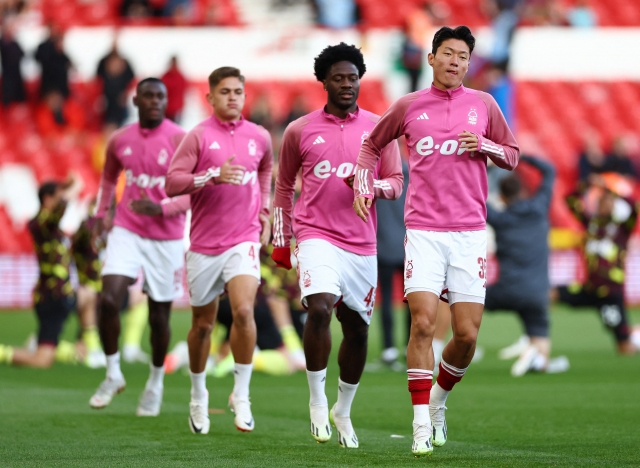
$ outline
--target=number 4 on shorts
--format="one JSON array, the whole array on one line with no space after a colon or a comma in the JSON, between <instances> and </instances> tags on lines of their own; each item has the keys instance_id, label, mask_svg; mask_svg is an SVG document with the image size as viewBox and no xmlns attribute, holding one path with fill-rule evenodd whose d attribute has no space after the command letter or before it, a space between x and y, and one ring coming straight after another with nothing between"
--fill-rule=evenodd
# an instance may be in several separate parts
<instances>
[{"instance_id":1,"label":"number 4 on shorts","mask_svg":"<svg viewBox=\"0 0 640 468\"><path fill-rule=\"evenodd\" d=\"M369 291L367 295L364 299L364 301L368 308L372 306L371 302L372 304L374 293L374 288L372 287Z\"/></svg>"}]
</instances>

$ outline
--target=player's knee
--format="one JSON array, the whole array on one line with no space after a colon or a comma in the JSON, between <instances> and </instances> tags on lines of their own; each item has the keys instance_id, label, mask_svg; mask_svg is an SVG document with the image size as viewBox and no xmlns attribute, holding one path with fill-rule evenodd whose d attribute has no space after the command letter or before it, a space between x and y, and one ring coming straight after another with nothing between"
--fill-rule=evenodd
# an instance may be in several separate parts
<instances>
[{"instance_id":1,"label":"player's knee","mask_svg":"<svg viewBox=\"0 0 640 468\"><path fill-rule=\"evenodd\" d=\"M457 345L466 349L470 349L475 345L477 340L478 330L465 330L461 331L454 332L454 336L453 338Z\"/></svg>"},{"instance_id":2,"label":"player's knee","mask_svg":"<svg viewBox=\"0 0 640 468\"><path fill-rule=\"evenodd\" d=\"M195 320L192 327L192 330L195 334L198 339L203 340L210 336L212 332L213 328L213 324L207 320L203 319Z\"/></svg>"},{"instance_id":3,"label":"player's knee","mask_svg":"<svg viewBox=\"0 0 640 468\"><path fill-rule=\"evenodd\" d=\"M121 304L117 301L115 296L113 294L103 293L102 297L100 301L100 312L101 314L110 316L119 313Z\"/></svg>"},{"instance_id":4,"label":"player's knee","mask_svg":"<svg viewBox=\"0 0 640 468\"><path fill-rule=\"evenodd\" d=\"M254 309L252 305L246 304L241 304L233 309L233 322L235 327L245 328L250 326L255 322L254 315Z\"/></svg>"},{"instance_id":5,"label":"player's knee","mask_svg":"<svg viewBox=\"0 0 640 468\"><path fill-rule=\"evenodd\" d=\"M149 324L152 329L157 330L165 330L169 328L169 319L167 315L163 314L149 314Z\"/></svg>"},{"instance_id":6,"label":"player's knee","mask_svg":"<svg viewBox=\"0 0 640 468\"><path fill-rule=\"evenodd\" d=\"M308 311L307 322L315 328L320 328L329 326L331 318L333 312L333 308L331 308L325 304L315 304L309 307Z\"/></svg>"},{"instance_id":7,"label":"player's knee","mask_svg":"<svg viewBox=\"0 0 640 468\"><path fill-rule=\"evenodd\" d=\"M435 331L435 321L430 319L426 314L421 315L412 315L411 328L411 334L416 337L422 339L432 337Z\"/></svg>"}]
</instances>

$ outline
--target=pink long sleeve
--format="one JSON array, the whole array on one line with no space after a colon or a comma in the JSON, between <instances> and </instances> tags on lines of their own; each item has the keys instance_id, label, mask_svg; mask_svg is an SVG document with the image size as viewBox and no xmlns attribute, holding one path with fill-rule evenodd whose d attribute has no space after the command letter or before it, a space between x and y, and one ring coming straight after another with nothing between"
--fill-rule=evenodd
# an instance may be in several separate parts
<instances>
[{"instance_id":1,"label":"pink long sleeve","mask_svg":"<svg viewBox=\"0 0 640 468\"><path fill-rule=\"evenodd\" d=\"M397 142L395 140L403 134L403 124L406 111L413 99L411 94L395 102L391 106L380 119L369 136L364 140L357 159L356 176L354 180L354 192L356 197L392 199L396 199L401 195L403 188L403 181L401 161ZM374 171L380 159L380 180L374 180Z\"/></svg>"},{"instance_id":2,"label":"pink long sleeve","mask_svg":"<svg viewBox=\"0 0 640 468\"><path fill-rule=\"evenodd\" d=\"M182 195L175 197L167 198L163 199L160 203L164 217L171 217L186 213L190 208L190 195Z\"/></svg>"},{"instance_id":3,"label":"pink long sleeve","mask_svg":"<svg viewBox=\"0 0 640 468\"><path fill-rule=\"evenodd\" d=\"M172 159L166 178L165 190L168 196L173 197L197 192L207 185L215 185L216 181L220 174L220 168L212 167L194 173L198 160L200 152L202 128L196 128L187 134L178 147L175 154Z\"/></svg>"},{"instance_id":4,"label":"pink long sleeve","mask_svg":"<svg viewBox=\"0 0 640 468\"><path fill-rule=\"evenodd\" d=\"M275 193L273 205L274 214L273 231L273 245L276 247L286 247L290 245L290 240L292 236L292 214L295 191L296 178L301 165L300 142L300 137L303 126L300 119L290 124L284 132L279 158L278 172L275 189Z\"/></svg>"},{"instance_id":5,"label":"pink long sleeve","mask_svg":"<svg viewBox=\"0 0 640 468\"><path fill-rule=\"evenodd\" d=\"M118 178L123 168L114 148L115 133L107 144L106 157L105 163L102 174L96 204L96 209L95 216L98 218L104 218L111 205L114 196Z\"/></svg>"},{"instance_id":6,"label":"pink long sleeve","mask_svg":"<svg viewBox=\"0 0 640 468\"><path fill-rule=\"evenodd\" d=\"M487 156L499 167L509 170L513 170L517 166L519 159L519 147L501 111L494 98L488 94L482 93L477 96L484 102L487 107L488 117L489 121L486 136L478 135L478 145L480 152Z\"/></svg>"},{"instance_id":7,"label":"pink long sleeve","mask_svg":"<svg viewBox=\"0 0 640 468\"><path fill-rule=\"evenodd\" d=\"M258 169L258 180L260 185L261 195L261 213L268 217L270 216L271 196L273 180L273 151L271 137L268 131L264 130L265 141L267 141L268 149L264 154L260 162Z\"/></svg>"}]
</instances>

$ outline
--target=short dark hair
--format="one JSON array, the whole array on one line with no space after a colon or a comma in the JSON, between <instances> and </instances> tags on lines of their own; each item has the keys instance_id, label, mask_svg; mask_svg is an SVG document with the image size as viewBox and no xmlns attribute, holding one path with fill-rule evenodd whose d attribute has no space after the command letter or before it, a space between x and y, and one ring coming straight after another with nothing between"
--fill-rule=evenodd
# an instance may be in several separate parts
<instances>
[{"instance_id":1,"label":"short dark hair","mask_svg":"<svg viewBox=\"0 0 640 468\"><path fill-rule=\"evenodd\" d=\"M503 197L508 200L511 200L519 196L522 187L520 179L517 175L509 175L501 180L499 184L500 192Z\"/></svg>"},{"instance_id":2,"label":"short dark hair","mask_svg":"<svg viewBox=\"0 0 640 468\"><path fill-rule=\"evenodd\" d=\"M160 79L155 77L147 77L137 83L136 90L139 91L142 86L148 83L157 83L161 84L166 87L165 83Z\"/></svg>"},{"instance_id":3,"label":"short dark hair","mask_svg":"<svg viewBox=\"0 0 640 468\"><path fill-rule=\"evenodd\" d=\"M215 88L223 79L231 77L237 77L244 85L245 77L241 73L239 69L234 67L225 66L216 69L210 74L208 78L210 89Z\"/></svg>"},{"instance_id":4,"label":"short dark hair","mask_svg":"<svg viewBox=\"0 0 640 468\"><path fill-rule=\"evenodd\" d=\"M444 26L435 33L432 43L432 53L436 54L437 50L443 42L449 39L456 39L464 41L468 45L470 54L473 52L475 44L475 39L470 30L467 26L459 26L454 29Z\"/></svg>"},{"instance_id":5,"label":"short dark hair","mask_svg":"<svg viewBox=\"0 0 640 468\"><path fill-rule=\"evenodd\" d=\"M343 42L339 43L341 44L326 47L314 60L314 74L318 81L322 81L326 79L329 69L336 63L343 61L348 61L355 65L358 70L360 79L366 73L366 67L363 55L360 49L353 45L349 45Z\"/></svg>"},{"instance_id":6,"label":"short dark hair","mask_svg":"<svg viewBox=\"0 0 640 468\"><path fill-rule=\"evenodd\" d=\"M42 184L39 188L38 192L38 196L41 206L46 196L53 196L56 192L59 186L59 183L55 181L47 181Z\"/></svg>"}]
</instances>

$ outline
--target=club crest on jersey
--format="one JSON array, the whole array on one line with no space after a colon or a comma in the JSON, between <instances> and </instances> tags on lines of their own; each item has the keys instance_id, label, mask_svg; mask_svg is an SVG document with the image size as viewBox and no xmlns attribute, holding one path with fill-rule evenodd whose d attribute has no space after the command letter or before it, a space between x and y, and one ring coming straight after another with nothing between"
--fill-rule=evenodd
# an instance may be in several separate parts
<instances>
[{"instance_id":1,"label":"club crest on jersey","mask_svg":"<svg viewBox=\"0 0 640 468\"><path fill-rule=\"evenodd\" d=\"M167 163L169 155L165 148L161 149L158 155L158 164L160 165L164 165Z\"/></svg>"},{"instance_id":2,"label":"club crest on jersey","mask_svg":"<svg viewBox=\"0 0 640 468\"><path fill-rule=\"evenodd\" d=\"M413 268L413 264L412 260L408 260L406 264L405 270L406 272L406 279L411 279L412 277Z\"/></svg>"},{"instance_id":3,"label":"club crest on jersey","mask_svg":"<svg viewBox=\"0 0 640 468\"><path fill-rule=\"evenodd\" d=\"M303 283L305 288L307 288L311 286L311 277L308 271L305 271L303 274Z\"/></svg>"},{"instance_id":4,"label":"club crest on jersey","mask_svg":"<svg viewBox=\"0 0 640 468\"><path fill-rule=\"evenodd\" d=\"M468 124L472 125L476 125L477 124L478 116L477 112L475 108L471 108L468 114Z\"/></svg>"},{"instance_id":5,"label":"club crest on jersey","mask_svg":"<svg viewBox=\"0 0 640 468\"><path fill-rule=\"evenodd\" d=\"M368 131L364 131L361 137L361 145L363 144L365 140L369 137L370 132Z\"/></svg>"},{"instance_id":6,"label":"club crest on jersey","mask_svg":"<svg viewBox=\"0 0 640 468\"><path fill-rule=\"evenodd\" d=\"M250 139L248 143L248 152L250 156L256 156L257 152L257 147L256 143L254 139Z\"/></svg>"}]
</instances>

